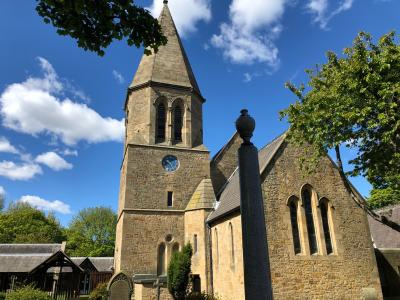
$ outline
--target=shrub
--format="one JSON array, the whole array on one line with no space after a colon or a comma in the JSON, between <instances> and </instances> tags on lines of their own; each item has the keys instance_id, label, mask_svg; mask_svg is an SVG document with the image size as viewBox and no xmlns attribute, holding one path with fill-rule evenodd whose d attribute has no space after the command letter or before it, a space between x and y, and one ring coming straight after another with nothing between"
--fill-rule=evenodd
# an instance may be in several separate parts
<instances>
[{"instance_id":1,"label":"shrub","mask_svg":"<svg viewBox=\"0 0 400 300\"><path fill-rule=\"evenodd\" d=\"M207 294L204 292L200 293L192 293L185 298L185 300L219 300L219 298L215 296Z\"/></svg>"},{"instance_id":2,"label":"shrub","mask_svg":"<svg viewBox=\"0 0 400 300\"><path fill-rule=\"evenodd\" d=\"M89 298L89 300L107 300L108 298L107 283L101 283L96 286L96 288L90 293Z\"/></svg>"},{"instance_id":3,"label":"shrub","mask_svg":"<svg viewBox=\"0 0 400 300\"><path fill-rule=\"evenodd\" d=\"M4 300L6 297L6 293L2 292L0 292L0 300Z\"/></svg>"},{"instance_id":4,"label":"shrub","mask_svg":"<svg viewBox=\"0 0 400 300\"><path fill-rule=\"evenodd\" d=\"M6 295L6 300L51 300L51 297L45 292L35 288L31 285L29 285L20 288Z\"/></svg>"},{"instance_id":5,"label":"shrub","mask_svg":"<svg viewBox=\"0 0 400 300\"><path fill-rule=\"evenodd\" d=\"M182 251L173 254L168 268L167 278L168 285L168 289L170 293L175 300L184 300L187 294L187 290L189 283L189 275L191 271L191 266L192 248L190 244L188 244L183 247Z\"/></svg>"}]
</instances>

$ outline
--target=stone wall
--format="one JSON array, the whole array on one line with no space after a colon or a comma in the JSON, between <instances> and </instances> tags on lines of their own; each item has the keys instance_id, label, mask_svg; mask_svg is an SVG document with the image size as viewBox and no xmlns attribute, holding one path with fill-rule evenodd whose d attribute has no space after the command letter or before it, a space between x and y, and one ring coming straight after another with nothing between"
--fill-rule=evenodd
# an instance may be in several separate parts
<instances>
[{"instance_id":1,"label":"stone wall","mask_svg":"<svg viewBox=\"0 0 400 300\"><path fill-rule=\"evenodd\" d=\"M210 164L211 177L215 193L219 193L221 189L238 165L237 154L238 149L243 141L236 132L235 134L213 159Z\"/></svg>"},{"instance_id":2,"label":"stone wall","mask_svg":"<svg viewBox=\"0 0 400 300\"><path fill-rule=\"evenodd\" d=\"M119 216L117 228L116 250L115 255L116 269L138 274L156 274L157 268L157 247L165 238L168 234L172 235L175 241L182 245L184 240L184 210L194 191L203 178L209 178L209 153L205 151L199 151L169 147L149 146L129 145L126 154L124 164L127 163L126 172L124 166L121 173L126 179L121 178L121 188L120 195L125 195L120 200ZM176 156L180 162L179 168L173 172L168 172L163 169L161 162L166 154ZM173 205L169 207L167 201L167 191L173 191ZM171 254L167 250L167 258Z\"/></svg>"},{"instance_id":3,"label":"stone wall","mask_svg":"<svg viewBox=\"0 0 400 300\"><path fill-rule=\"evenodd\" d=\"M206 226L205 221L209 213L209 211L202 209L196 209L198 210L186 211L184 217L185 221L185 243L189 243L193 246L193 251L191 271L192 274L196 274L200 276L201 284L201 291L208 291L208 280L207 257L209 245L208 234ZM197 237L197 251L195 251L195 243L194 238L195 234Z\"/></svg>"},{"instance_id":4,"label":"stone wall","mask_svg":"<svg viewBox=\"0 0 400 300\"><path fill-rule=\"evenodd\" d=\"M221 300L244 299L244 288L243 267L242 244L241 220L239 212L230 217L219 221L218 223L212 224L211 229L212 251L213 285L214 294L220 297ZM230 224L232 225L234 246L232 254L232 245Z\"/></svg>"},{"instance_id":5,"label":"stone wall","mask_svg":"<svg viewBox=\"0 0 400 300\"><path fill-rule=\"evenodd\" d=\"M323 158L314 172L308 175L300 170L299 159L304 153L303 149L295 145L284 143L262 177L265 209L274 299L363 299L367 297L374 297L369 299L382 299L379 277L366 214L352 199L344 185L338 171L327 157ZM313 189L316 200L326 197L332 205L332 213L331 218L334 246L334 253L330 255L326 254L325 244L318 205L313 206L314 219L319 249L317 254L310 255L308 240L305 229L301 230L303 245L302 253L294 255L289 209L287 205L288 198L293 195L301 199L301 190L305 183ZM300 214L304 214L304 208L300 205Z\"/></svg>"},{"instance_id":6,"label":"stone wall","mask_svg":"<svg viewBox=\"0 0 400 300\"><path fill-rule=\"evenodd\" d=\"M158 247L161 243L165 243L166 247L166 263L168 265L173 246L176 242L181 246L184 241L184 222L183 213L169 211L159 212L154 212L137 210L135 211L125 211L122 216L123 236L121 246L119 247L120 255L120 270L126 271L130 274L157 274L157 259ZM170 235L172 239L168 241L167 235Z\"/></svg>"}]
</instances>

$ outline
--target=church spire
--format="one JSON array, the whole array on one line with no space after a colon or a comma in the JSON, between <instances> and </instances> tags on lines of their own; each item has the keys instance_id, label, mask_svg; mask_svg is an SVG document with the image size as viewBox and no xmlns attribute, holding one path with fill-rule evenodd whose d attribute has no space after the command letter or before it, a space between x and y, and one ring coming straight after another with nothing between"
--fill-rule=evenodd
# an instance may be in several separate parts
<instances>
[{"instance_id":1,"label":"church spire","mask_svg":"<svg viewBox=\"0 0 400 300\"><path fill-rule=\"evenodd\" d=\"M166 45L159 47L158 52L150 55L143 55L137 71L131 84L129 89L135 89L147 84L158 83L172 85L191 89L202 98L200 91L191 67L175 25L168 6L168 0L163 0L164 5L161 13L158 19L164 35L167 37L168 41Z\"/></svg>"}]
</instances>

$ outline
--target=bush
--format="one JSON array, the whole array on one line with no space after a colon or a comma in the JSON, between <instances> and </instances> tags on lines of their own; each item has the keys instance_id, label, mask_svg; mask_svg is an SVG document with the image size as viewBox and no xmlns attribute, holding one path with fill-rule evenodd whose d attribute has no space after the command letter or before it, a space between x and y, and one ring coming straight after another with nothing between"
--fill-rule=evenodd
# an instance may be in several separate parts
<instances>
[{"instance_id":1,"label":"bush","mask_svg":"<svg viewBox=\"0 0 400 300\"><path fill-rule=\"evenodd\" d=\"M215 296L206 294L207 293L203 292L201 293L192 293L185 298L185 300L219 300L219 298Z\"/></svg>"},{"instance_id":2,"label":"bush","mask_svg":"<svg viewBox=\"0 0 400 300\"><path fill-rule=\"evenodd\" d=\"M108 296L107 285L107 283L99 283L96 288L91 292L89 296L89 300L107 300Z\"/></svg>"},{"instance_id":3,"label":"bush","mask_svg":"<svg viewBox=\"0 0 400 300\"><path fill-rule=\"evenodd\" d=\"M0 300L4 300L6 297L6 293L2 292L0 292Z\"/></svg>"},{"instance_id":4,"label":"bush","mask_svg":"<svg viewBox=\"0 0 400 300\"><path fill-rule=\"evenodd\" d=\"M187 290L189 283L189 275L191 271L191 266L192 248L190 244L188 244L183 247L182 251L173 254L168 268L167 280L168 284L168 289L170 293L175 300L184 300L187 294Z\"/></svg>"},{"instance_id":5,"label":"bush","mask_svg":"<svg viewBox=\"0 0 400 300\"><path fill-rule=\"evenodd\" d=\"M6 300L51 300L51 297L45 292L35 288L33 286L29 285L20 288L6 295Z\"/></svg>"}]
</instances>

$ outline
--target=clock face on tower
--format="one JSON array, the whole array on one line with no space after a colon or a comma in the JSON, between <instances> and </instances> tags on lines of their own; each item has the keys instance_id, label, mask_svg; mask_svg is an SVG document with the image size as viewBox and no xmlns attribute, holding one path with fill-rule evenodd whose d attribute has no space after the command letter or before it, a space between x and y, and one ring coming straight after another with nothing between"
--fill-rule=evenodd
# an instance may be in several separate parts
<instances>
[{"instance_id":1,"label":"clock face on tower","mask_svg":"<svg viewBox=\"0 0 400 300\"><path fill-rule=\"evenodd\" d=\"M162 160L162 165L165 170L169 172L172 172L178 169L179 165L179 161L176 156L170 155L166 155Z\"/></svg>"}]
</instances>

